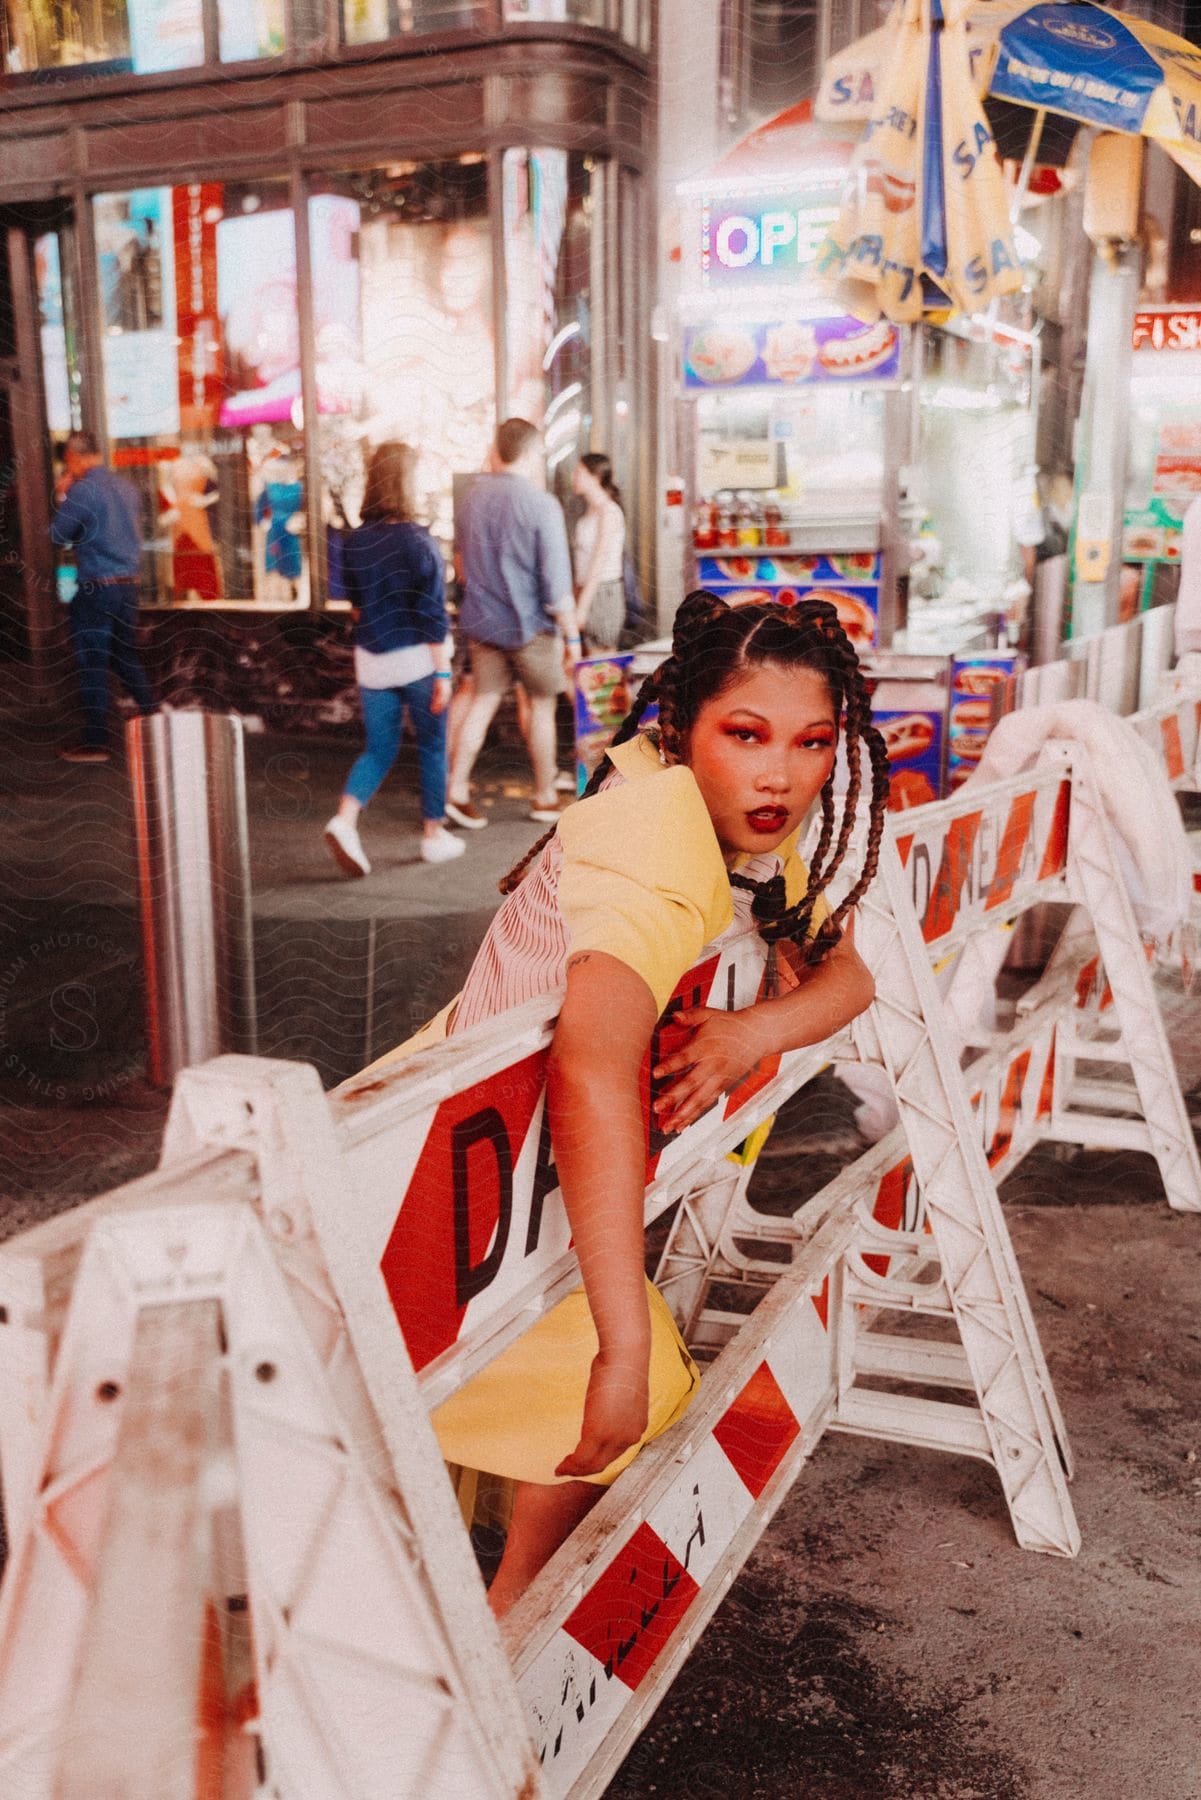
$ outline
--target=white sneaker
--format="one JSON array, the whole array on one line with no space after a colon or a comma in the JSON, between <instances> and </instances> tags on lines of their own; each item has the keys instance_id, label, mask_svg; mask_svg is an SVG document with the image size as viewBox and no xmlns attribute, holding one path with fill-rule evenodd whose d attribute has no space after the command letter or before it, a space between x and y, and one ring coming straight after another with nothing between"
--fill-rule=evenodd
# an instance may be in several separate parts
<instances>
[{"instance_id":1,"label":"white sneaker","mask_svg":"<svg viewBox=\"0 0 1201 1800\"><path fill-rule=\"evenodd\" d=\"M554 784L556 792L575 795L577 791L577 776L575 772L560 771L556 777Z\"/></svg>"},{"instance_id":2,"label":"white sneaker","mask_svg":"<svg viewBox=\"0 0 1201 1800\"><path fill-rule=\"evenodd\" d=\"M464 854L466 847L465 839L457 838L443 829L437 836L422 836L420 852L421 859L426 863L435 864L451 861Z\"/></svg>"},{"instance_id":3,"label":"white sneaker","mask_svg":"<svg viewBox=\"0 0 1201 1800\"><path fill-rule=\"evenodd\" d=\"M371 866L361 844L356 825L336 814L324 828L325 841L333 857L346 874L354 878L369 875Z\"/></svg>"}]
</instances>

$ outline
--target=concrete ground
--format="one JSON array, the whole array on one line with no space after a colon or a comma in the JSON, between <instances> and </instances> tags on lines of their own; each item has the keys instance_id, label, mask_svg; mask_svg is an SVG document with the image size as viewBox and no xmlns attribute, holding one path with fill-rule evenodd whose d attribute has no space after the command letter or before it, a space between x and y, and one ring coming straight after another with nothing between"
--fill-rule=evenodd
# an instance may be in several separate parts
<instances>
[{"instance_id":1,"label":"concrete ground","mask_svg":"<svg viewBox=\"0 0 1201 1800\"><path fill-rule=\"evenodd\" d=\"M847 1437L826 1437L611 1789L614 1800L777 1800L792 1793L818 1800L1201 1800L1201 1646L1201 1218L1170 1213L1149 1157L1037 1151L1005 1186L1010 1226L1075 1450L1082 1554L1067 1562L1017 1550L996 1478L984 1465ZM167 1101L146 1083L129 788L122 764L82 769L53 761L54 730L10 692L0 720L0 1234L6 1235L154 1165ZM495 904L495 881L535 836L520 757L495 752L482 767L482 797L494 822L455 864L429 869L416 860L415 772L406 764L368 814L363 837L377 870L364 882L343 881L320 838L355 746L260 737L247 741L260 1051L313 1060L329 1085L397 1041L454 992ZM801 1199L860 1150L845 1089L824 1077L791 1108L756 1176L758 1201L769 1211ZM1167 982L1162 993L1191 1110L1201 1114L1201 1041L1197 1003Z\"/></svg>"}]
</instances>

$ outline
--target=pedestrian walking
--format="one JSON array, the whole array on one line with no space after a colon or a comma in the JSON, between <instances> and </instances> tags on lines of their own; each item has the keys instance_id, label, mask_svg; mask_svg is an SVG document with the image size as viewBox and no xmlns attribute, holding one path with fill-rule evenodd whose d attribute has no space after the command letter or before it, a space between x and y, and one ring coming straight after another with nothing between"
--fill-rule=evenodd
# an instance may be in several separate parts
<instances>
[{"instance_id":1,"label":"pedestrian walking","mask_svg":"<svg viewBox=\"0 0 1201 1800\"><path fill-rule=\"evenodd\" d=\"M56 511L49 530L54 543L74 549L78 584L70 606L70 627L77 664L84 721L81 742L58 750L61 759L73 763L104 763L108 761L109 670L113 670L144 715L156 711L156 703L138 653L136 638L139 572L142 552L139 497L132 483L106 468L93 434L75 430L66 440L63 471L55 486Z\"/></svg>"},{"instance_id":2,"label":"pedestrian walking","mask_svg":"<svg viewBox=\"0 0 1201 1800\"><path fill-rule=\"evenodd\" d=\"M573 540L577 626L588 654L616 652L625 620L624 561L626 526L619 490L614 481L611 460L604 453L592 452L580 456L572 475L572 491L584 501L584 510L576 521Z\"/></svg>"},{"instance_id":3,"label":"pedestrian walking","mask_svg":"<svg viewBox=\"0 0 1201 1800\"><path fill-rule=\"evenodd\" d=\"M677 615L671 655L647 681L583 797L501 883L506 895L458 997L423 1031L381 1062L392 1063L538 996L562 993L547 1069L547 1101L556 1169L584 1282L432 1413L432 1422L446 1461L515 1481L515 1500L504 1556L489 1593L494 1612L502 1615L640 1448L680 1418L696 1391L698 1375L664 1300L644 1277L642 1229L647 1146L642 1074L656 1024L686 971L757 931L769 946L761 999L738 1012L694 1006L672 1016L673 1034L651 1076L655 1128L671 1133L691 1124L765 1057L825 1040L870 1004L873 982L843 926L875 872L888 790L887 758L857 659L832 606L821 601L732 607L703 590L688 597ZM862 873L833 911L821 894L843 860L866 766L871 778L870 826ZM825 826L811 871L795 849L806 816L820 797ZM840 805L833 788L839 737L844 734L851 782ZM637 730L652 701L660 710L654 735Z\"/></svg>"},{"instance_id":4,"label":"pedestrian walking","mask_svg":"<svg viewBox=\"0 0 1201 1800\"><path fill-rule=\"evenodd\" d=\"M574 665L580 654L567 535L560 506L538 481L543 473L541 436L534 424L513 417L498 427L490 466L466 495L459 517L459 543L464 589L459 621L468 640L475 692L460 724L449 784L447 813L453 821L467 828L481 828L489 821L470 799L470 776L499 703L511 681L519 681L530 701L526 738L534 780L530 819L553 823L563 804L556 789L556 702L564 686L564 661Z\"/></svg>"},{"instance_id":5,"label":"pedestrian walking","mask_svg":"<svg viewBox=\"0 0 1201 1800\"><path fill-rule=\"evenodd\" d=\"M431 535L414 517L413 480L418 453L409 445L389 440L377 446L371 458L359 527L349 532L343 542L343 579L355 612L355 668L366 738L365 748L352 767L336 814L325 826L325 841L338 864L350 877L366 876L371 866L360 841L357 820L394 765L399 753L405 716L411 718L417 746L422 819L421 860L435 865L463 855L465 843L445 829L446 771L446 716L451 690L449 623L445 605L443 559Z\"/></svg>"}]
</instances>

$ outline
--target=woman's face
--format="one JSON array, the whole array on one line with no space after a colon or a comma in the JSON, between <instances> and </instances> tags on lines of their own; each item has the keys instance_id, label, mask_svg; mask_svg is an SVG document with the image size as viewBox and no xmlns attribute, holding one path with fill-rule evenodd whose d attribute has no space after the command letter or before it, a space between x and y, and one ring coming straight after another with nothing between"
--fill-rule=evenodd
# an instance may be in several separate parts
<instances>
[{"instance_id":1,"label":"woman's face","mask_svg":"<svg viewBox=\"0 0 1201 1800\"><path fill-rule=\"evenodd\" d=\"M582 462L577 462L572 473L572 487L574 494L590 503L600 492L599 483Z\"/></svg>"},{"instance_id":2,"label":"woman's face","mask_svg":"<svg viewBox=\"0 0 1201 1800\"><path fill-rule=\"evenodd\" d=\"M727 863L739 855L772 852L800 825L833 770L838 727L827 681L815 671L765 662L701 708L689 735L686 759L702 795Z\"/></svg>"}]
</instances>

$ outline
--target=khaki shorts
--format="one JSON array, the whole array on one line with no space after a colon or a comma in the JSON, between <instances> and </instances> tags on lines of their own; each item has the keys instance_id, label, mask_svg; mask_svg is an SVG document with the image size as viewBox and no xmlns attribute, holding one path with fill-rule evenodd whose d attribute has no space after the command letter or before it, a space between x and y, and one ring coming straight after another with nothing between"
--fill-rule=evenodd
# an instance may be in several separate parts
<instances>
[{"instance_id":1,"label":"khaki shorts","mask_svg":"<svg viewBox=\"0 0 1201 1800\"><path fill-rule=\"evenodd\" d=\"M557 634L540 634L518 649L507 650L476 641L470 641L471 669L480 695L504 695L512 681L519 681L529 696L536 698L554 698L565 689L562 642Z\"/></svg>"}]
</instances>

